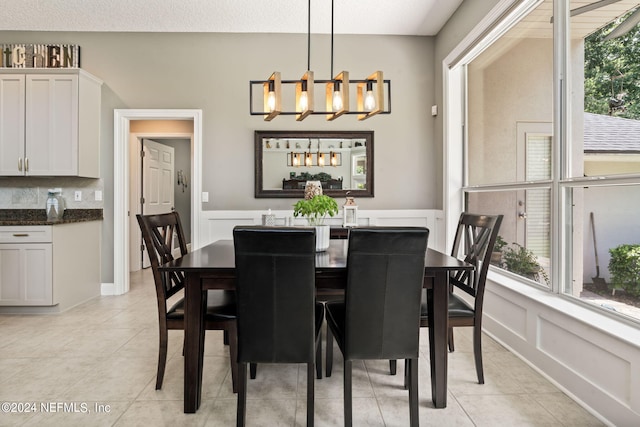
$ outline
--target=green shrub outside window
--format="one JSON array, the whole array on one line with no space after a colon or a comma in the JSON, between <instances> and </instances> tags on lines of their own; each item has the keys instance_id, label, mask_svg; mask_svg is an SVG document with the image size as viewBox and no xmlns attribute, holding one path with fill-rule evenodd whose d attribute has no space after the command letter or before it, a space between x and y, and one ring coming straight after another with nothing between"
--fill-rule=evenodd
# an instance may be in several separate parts
<instances>
[{"instance_id":1,"label":"green shrub outside window","mask_svg":"<svg viewBox=\"0 0 640 427\"><path fill-rule=\"evenodd\" d=\"M621 288L630 294L636 296L640 296L640 244L624 244L608 250L611 256L609 264L609 271L611 275L611 288Z\"/></svg>"}]
</instances>

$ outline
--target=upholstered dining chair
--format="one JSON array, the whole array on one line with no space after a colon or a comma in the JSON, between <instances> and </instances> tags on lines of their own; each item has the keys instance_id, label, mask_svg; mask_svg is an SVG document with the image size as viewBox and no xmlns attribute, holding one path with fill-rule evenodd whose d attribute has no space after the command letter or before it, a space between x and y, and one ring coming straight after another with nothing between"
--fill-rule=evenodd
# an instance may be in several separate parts
<instances>
[{"instance_id":1,"label":"upholstered dining chair","mask_svg":"<svg viewBox=\"0 0 640 427\"><path fill-rule=\"evenodd\" d=\"M155 215L136 215L150 260L156 291L159 325L159 353L156 384L156 390L161 389L165 370L167 356L168 330L184 330L184 300L181 296L168 308L168 300L180 292L184 287L185 278L183 274L177 273L163 273L158 270L159 266L176 258L173 254L174 250L179 251L179 257L187 253L187 245L178 212L172 212ZM204 320L205 330L223 330L228 338L233 387L235 393L237 385L237 364L236 359L237 345L235 296L233 292L213 290L207 293L207 307ZM173 249L175 242L177 238L177 248Z\"/></svg>"},{"instance_id":2,"label":"upholstered dining chair","mask_svg":"<svg viewBox=\"0 0 640 427\"><path fill-rule=\"evenodd\" d=\"M312 426L314 422L314 368L317 361L316 374L321 377L321 351L320 330L324 317L324 305L315 301L315 228L243 226L236 226L233 232L235 256L238 327L238 369L237 426L243 426L245 422L247 390L247 364L264 363L307 363L307 425Z\"/></svg>"},{"instance_id":3,"label":"upholstered dining chair","mask_svg":"<svg viewBox=\"0 0 640 427\"><path fill-rule=\"evenodd\" d=\"M420 307L420 297L423 284L426 251L429 233L429 229L417 227L371 227L353 229L349 232L347 263L347 282L344 301L326 302L327 342L326 376L331 376L333 354L332 353L334 336L344 357L344 426L352 426L352 360L404 358L408 367L410 420L410 426L418 426L418 374Z\"/></svg>"},{"instance_id":4,"label":"upholstered dining chair","mask_svg":"<svg viewBox=\"0 0 640 427\"><path fill-rule=\"evenodd\" d=\"M453 327L473 327L473 344L475 364L479 383L484 384L482 353L482 315L485 285L491 256L503 217L503 215L487 215L467 213L463 212L459 219L453 244L451 255L474 265L475 272L460 272L451 275L448 313L449 321L448 339L449 351L454 352ZM421 327L429 327L429 315L425 292L422 303L421 312ZM395 374L395 361L391 360L391 372ZM465 292L468 298L462 298L458 292Z\"/></svg>"}]
</instances>

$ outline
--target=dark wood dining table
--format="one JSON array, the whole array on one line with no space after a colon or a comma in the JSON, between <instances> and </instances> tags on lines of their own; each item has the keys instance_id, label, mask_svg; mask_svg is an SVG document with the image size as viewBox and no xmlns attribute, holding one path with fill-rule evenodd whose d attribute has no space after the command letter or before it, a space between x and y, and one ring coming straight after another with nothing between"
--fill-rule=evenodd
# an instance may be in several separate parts
<instances>
[{"instance_id":1,"label":"dark wood dining table","mask_svg":"<svg viewBox=\"0 0 640 427\"><path fill-rule=\"evenodd\" d=\"M161 271L182 271L185 275L185 321L184 366L184 413L195 413L200 406L202 385L204 338L203 316L206 303L206 294L208 289L235 290L235 260L233 240L219 240L187 254L160 267ZM466 263L451 256L429 248L425 258L424 286L427 290L427 298L429 306L429 338L432 398L435 408L446 408L447 396L447 373L448 351L447 344L449 287L448 280L450 271L473 270L473 265ZM334 295L345 290L347 279L347 250L348 240L331 240L328 250L316 254L316 287L319 298L325 295Z\"/></svg>"}]
</instances>

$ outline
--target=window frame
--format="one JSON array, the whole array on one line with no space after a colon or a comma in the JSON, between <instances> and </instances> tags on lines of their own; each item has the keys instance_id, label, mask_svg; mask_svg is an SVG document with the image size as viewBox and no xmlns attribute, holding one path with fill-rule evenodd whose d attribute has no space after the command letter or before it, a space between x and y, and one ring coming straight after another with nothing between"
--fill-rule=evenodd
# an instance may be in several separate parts
<instances>
[{"instance_id":1,"label":"window frame","mask_svg":"<svg viewBox=\"0 0 640 427\"><path fill-rule=\"evenodd\" d=\"M470 33L466 39L443 60L444 104L444 170L445 176L443 202L445 209L445 227L448 247L451 243L451 235L460 212L466 208L467 194L494 191L548 189L551 197L550 260L551 264L550 287L541 285L499 268L491 267L493 277L516 280L568 299L599 313L638 326L640 320L614 313L573 296L567 290L573 279L573 213L571 208L572 189L588 186L599 186L640 185L640 174L572 177L571 115L571 80L570 0L553 0L553 102L551 179L532 182L523 182L469 185L469 179L467 107L467 65L481 53L539 5L543 0L503 0L477 27L485 30Z\"/></svg>"}]
</instances>

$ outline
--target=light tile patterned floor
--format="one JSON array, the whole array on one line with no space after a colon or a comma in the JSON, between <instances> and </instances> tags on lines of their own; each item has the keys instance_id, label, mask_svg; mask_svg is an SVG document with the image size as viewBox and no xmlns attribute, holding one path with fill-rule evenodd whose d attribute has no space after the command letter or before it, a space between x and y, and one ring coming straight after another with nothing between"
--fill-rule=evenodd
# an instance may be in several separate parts
<instances>
[{"instance_id":1,"label":"light tile patterned floor","mask_svg":"<svg viewBox=\"0 0 640 427\"><path fill-rule=\"evenodd\" d=\"M159 391L154 390L157 358L157 319L154 288L148 272L132 274L131 291L123 296L100 297L59 315L33 316L0 315L0 402L7 402L0 413L0 426L235 426L236 399L232 392L227 347L223 346L221 332L207 331L205 348L203 402L197 414L183 414L182 332L170 331L168 360L163 389ZM456 352L449 354L449 395L447 409L434 409L431 402L427 338L427 331L423 329L420 365L420 421L422 426L599 426L600 422L521 361L487 336L484 340L485 371L486 385L477 385L469 332L456 329ZM306 418L306 371L303 365L259 365L258 378L249 382L247 426L304 426ZM402 386L402 375L390 376L386 360L354 364L353 398L354 426L408 426L408 395ZM341 353L336 347L333 376L316 381L315 420L317 426L338 426L343 424ZM5 412L7 408L20 409L21 413ZM404 369L399 361L398 372ZM50 409L43 413L43 404Z\"/></svg>"}]
</instances>

